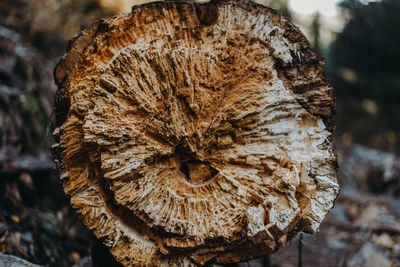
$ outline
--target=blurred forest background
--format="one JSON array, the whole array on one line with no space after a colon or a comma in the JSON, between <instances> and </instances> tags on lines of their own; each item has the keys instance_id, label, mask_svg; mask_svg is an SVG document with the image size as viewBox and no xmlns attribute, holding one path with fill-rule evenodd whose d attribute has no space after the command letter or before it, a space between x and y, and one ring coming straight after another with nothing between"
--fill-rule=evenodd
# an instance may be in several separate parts
<instances>
[{"instance_id":1,"label":"blurred forest background","mask_svg":"<svg viewBox=\"0 0 400 267\"><path fill-rule=\"evenodd\" d=\"M299 255L304 266L400 266L400 32L400 0L367 1L359 0L345 0L337 2L338 14L331 16L322 13L304 14L293 9L289 0L258 0L263 4L278 9L293 20L308 37L317 53L325 62L325 68L330 83L335 89L337 101L335 148L339 158L339 180L342 190L333 210L328 215L316 236L302 235L301 239L271 256L238 266L299 266ZM52 71L72 36L97 19L129 11L132 5L149 1L107 0L1 0L0 5L0 237L0 252L20 257L43 266L112 266L104 264L102 248L91 234L79 221L70 207L68 198L64 195L51 159L49 149L51 145L53 98L56 88L53 81ZM0 253L0 265L4 256ZM92 258L93 253L101 254Z\"/></svg>"}]
</instances>

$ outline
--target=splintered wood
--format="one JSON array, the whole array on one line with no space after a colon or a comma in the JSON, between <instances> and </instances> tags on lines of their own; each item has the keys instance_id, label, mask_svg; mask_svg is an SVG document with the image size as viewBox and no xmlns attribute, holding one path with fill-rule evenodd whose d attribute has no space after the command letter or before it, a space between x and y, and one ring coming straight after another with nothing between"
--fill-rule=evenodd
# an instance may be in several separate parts
<instances>
[{"instance_id":1,"label":"splintered wood","mask_svg":"<svg viewBox=\"0 0 400 267\"><path fill-rule=\"evenodd\" d=\"M246 1L220 0L206 3L158 2L133 7L132 13L98 21L75 37L55 70L55 78L59 89L56 96L56 121L54 155L65 189L81 219L110 250L116 260L127 266L186 266L243 261L274 252L294 238L299 231L314 233L333 204L339 190L336 178L336 158L332 150L332 118L334 102L333 90L327 84L321 64L302 33L282 15L271 9Z\"/></svg>"}]
</instances>

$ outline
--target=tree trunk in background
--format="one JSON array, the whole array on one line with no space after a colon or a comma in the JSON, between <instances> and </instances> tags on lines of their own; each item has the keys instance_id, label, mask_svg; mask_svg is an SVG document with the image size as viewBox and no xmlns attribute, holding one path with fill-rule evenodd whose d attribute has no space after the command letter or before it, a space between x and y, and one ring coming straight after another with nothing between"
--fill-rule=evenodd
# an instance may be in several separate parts
<instances>
[{"instance_id":1,"label":"tree trunk in background","mask_svg":"<svg viewBox=\"0 0 400 267\"><path fill-rule=\"evenodd\" d=\"M299 231L315 233L337 196L336 159L332 151L332 118L334 102L333 90L328 86L320 62L310 48L310 44L294 25L274 10L246 1L226 0L200 4L177 2L159 2L133 7L132 13L98 21L75 37L55 70L55 78L59 89L56 95L56 123L54 153L66 193L70 195L72 204L85 224L101 239L118 261L127 266L177 265L181 266L202 265L212 262L220 264L243 261L274 252L294 238Z\"/></svg>"}]
</instances>

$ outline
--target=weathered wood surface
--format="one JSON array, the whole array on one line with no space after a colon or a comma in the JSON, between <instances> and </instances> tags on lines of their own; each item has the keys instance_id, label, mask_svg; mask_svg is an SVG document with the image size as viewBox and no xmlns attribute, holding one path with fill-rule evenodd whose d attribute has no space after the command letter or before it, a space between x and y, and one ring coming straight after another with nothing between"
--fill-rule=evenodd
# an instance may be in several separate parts
<instances>
[{"instance_id":1,"label":"weathered wood surface","mask_svg":"<svg viewBox=\"0 0 400 267\"><path fill-rule=\"evenodd\" d=\"M294 238L299 231L315 233L339 192L336 176L336 158L332 150L332 117L334 102L333 90L328 86L320 63L302 33L284 17L274 10L246 1L223 0L206 3L158 2L133 7L132 13L98 21L75 37L55 70L55 78L59 88L56 97L56 115L57 127L54 134L57 141L53 148L66 193L70 195L72 204L85 224L107 245L116 259L125 265L150 266L175 264L181 266L201 265L211 262L221 263L238 262L274 252Z\"/></svg>"}]
</instances>

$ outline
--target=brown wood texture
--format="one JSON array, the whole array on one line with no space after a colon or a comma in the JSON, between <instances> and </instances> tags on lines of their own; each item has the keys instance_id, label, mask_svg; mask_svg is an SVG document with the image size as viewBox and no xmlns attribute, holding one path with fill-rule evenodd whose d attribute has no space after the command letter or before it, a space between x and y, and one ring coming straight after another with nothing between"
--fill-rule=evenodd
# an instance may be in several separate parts
<instances>
[{"instance_id":1,"label":"brown wood texture","mask_svg":"<svg viewBox=\"0 0 400 267\"><path fill-rule=\"evenodd\" d=\"M249 1L220 0L205 3L157 2L134 6L131 13L98 21L75 37L55 70L55 79L59 88L56 97L56 121L54 156L67 194L71 196L71 202L83 221L106 245L117 260L127 266L191 266L218 263L239 262L274 252L294 238L299 231L314 233L333 204L339 190L336 178L336 158L332 150L332 119L334 103L333 89L328 85L320 62L302 33L284 17L276 11Z\"/></svg>"}]
</instances>

